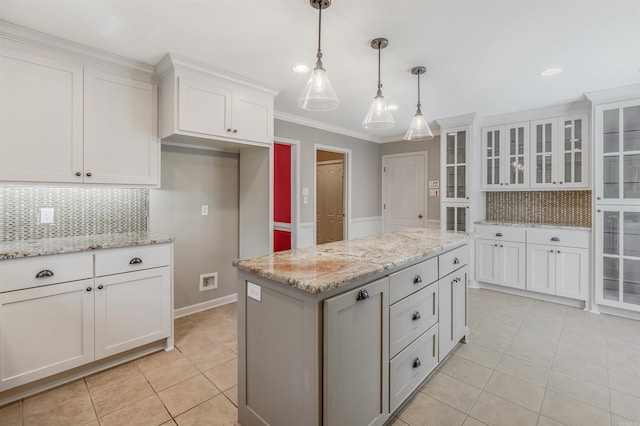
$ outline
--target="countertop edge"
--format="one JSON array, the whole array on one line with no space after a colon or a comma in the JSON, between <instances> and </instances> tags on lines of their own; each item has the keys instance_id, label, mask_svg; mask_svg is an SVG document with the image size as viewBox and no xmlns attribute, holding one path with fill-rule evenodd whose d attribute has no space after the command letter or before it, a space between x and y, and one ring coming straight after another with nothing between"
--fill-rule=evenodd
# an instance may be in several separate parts
<instances>
[{"instance_id":1,"label":"countertop edge","mask_svg":"<svg viewBox=\"0 0 640 426\"><path fill-rule=\"evenodd\" d=\"M546 229L562 229L566 230L587 231L591 231L592 227L577 226L562 224L531 223L521 222L492 221L481 220L473 222L476 225L505 226L518 227L524 227Z\"/></svg>"}]
</instances>

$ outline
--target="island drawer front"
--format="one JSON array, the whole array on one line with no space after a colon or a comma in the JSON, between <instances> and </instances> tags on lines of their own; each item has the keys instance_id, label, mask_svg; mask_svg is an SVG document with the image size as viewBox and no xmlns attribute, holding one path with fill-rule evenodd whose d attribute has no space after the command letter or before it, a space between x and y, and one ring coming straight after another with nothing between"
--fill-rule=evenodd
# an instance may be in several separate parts
<instances>
[{"instance_id":1,"label":"island drawer front","mask_svg":"<svg viewBox=\"0 0 640 426\"><path fill-rule=\"evenodd\" d=\"M95 253L95 276L101 276L122 273L170 265L171 255L170 247L167 243L160 245L135 246L102 251Z\"/></svg>"},{"instance_id":2,"label":"island drawer front","mask_svg":"<svg viewBox=\"0 0 640 426\"><path fill-rule=\"evenodd\" d=\"M476 233L478 238L497 239L506 241L525 242L526 231L525 228L512 226L488 225L476 225Z\"/></svg>"},{"instance_id":3,"label":"island drawer front","mask_svg":"<svg viewBox=\"0 0 640 426\"><path fill-rule=\"evenodd\" d=\"M422 334L431 327L438 322L438 283L436 282L417 292L395 304L390 307L390 356L393 357L401 351Z\"/></svg>"},{"instance_id":4,"label":"island drawer front","mask_svg":"<svg viewBox=\"0 0 640 426\"><path fill-rule=\"evenodd\" d=\"M552 229L538 229L532 228L527 230L527 243L564 246L582 248L589 248L590 236L590 232L585 230L570 230L560 229L556 230Z\"/></svg>"},{"instance_id":5,"label":"island drawer front","mask_svg":"<svg viewBox=\"0 0 640 426\"><path fill-rule=\"evenodd\" d=\"M390 305L438 280L438 259L434 257L390 275Z\"/></svg>"},{"instance_id":6,"label":"island drawer front","mask_svg":"<svg viewBox=\"0 0 640 426\"><path fill-rule=\"evenodd\" d=\"M434 325L417 340L390 361L390 405L390 412L393 412L416 388L428 375L436 366L438 362L438 326Z\"/></svg>"},{"instance_id":7,"label":"island drawer front","mask_svg":"<svg viewBox=\"0 0 640 426\"><path fill-rule=\"evenodd\" d=\"M460 268L468 263L469 253L469 248L468 244L450 251L443 254L439 256L439 277L441 278L456 270Z\"/></svg>"},{"instance_id":8,"label":"island drawer front","mask_svg":"<svg viewBox=\"0 0 640 426\"><path fill-rule=\"evenodd\" d=\"M84 252L80 253L61 254L5 260L0 260L0 292L4 292L84 279L93 277L93 254Z\"/></svg>"}]
</instances>

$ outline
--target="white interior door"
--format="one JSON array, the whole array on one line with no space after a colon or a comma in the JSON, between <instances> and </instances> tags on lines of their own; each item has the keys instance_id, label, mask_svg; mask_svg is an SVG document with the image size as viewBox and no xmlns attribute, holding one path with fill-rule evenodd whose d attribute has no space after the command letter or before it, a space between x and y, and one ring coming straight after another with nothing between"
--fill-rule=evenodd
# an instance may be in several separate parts
<instances>
[{"instance_id":1,"label":"white interior door","mask_svg":"<svg viewBox=\"0 0 640 426\"><path fill-rule=\"evenodd\" d=\"M384 232L389 232L410 227L425 227L426 221L426 185L425 181L427 158L427 153L423 152L387 156L383 156L383 210Z\"/></svg>"}]
</instances>

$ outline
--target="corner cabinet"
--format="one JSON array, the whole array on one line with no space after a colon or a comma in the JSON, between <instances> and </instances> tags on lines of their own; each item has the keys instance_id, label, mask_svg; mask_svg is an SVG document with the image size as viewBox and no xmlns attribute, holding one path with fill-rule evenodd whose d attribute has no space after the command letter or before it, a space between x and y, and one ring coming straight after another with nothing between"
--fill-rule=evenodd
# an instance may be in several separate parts
<instances>
[{"instance_id":1,"label":"corner cabinet","mask_svg":"<svg viewBox=\"0 0 640 426\"><path fill-rule=\"evenodd\" d=\"M324 423L331 425L383 425L388 418L389 404L389 278L385 278L324 301Z\"/></svg>"},{"instance_id":2,"label":"corner cabinet","mask_svg":"<svg viewBox=\"0 0 640 426\"><path fill-rule=\"evenodd\" d=\"M273 102L276 92L261 88L252 83L243 84L237 77L231 78L218 71L169 54L157 66L158 73L162 76L161 91L161 138L180 141L181 138L188 137L239 143L273 144L274 109Z\"/></svg>"},{"instance_id":3,"label":"corner cabinet","mask_svg":"<svg viewBox=\"0 0 640 426\"><path fill-rule=\"evenodd\" d=\"M45 47L38 49L0 38L0 90L3 106L0 111L0 181L23 182L87 183L154 185L159 184L159 142L157 136L157 88L151 81L151 74L130 72L141 79L135 79L115 67L105 66L105 72L85 67L90 58L53 53Z\"/></svg>"}]
</instances>

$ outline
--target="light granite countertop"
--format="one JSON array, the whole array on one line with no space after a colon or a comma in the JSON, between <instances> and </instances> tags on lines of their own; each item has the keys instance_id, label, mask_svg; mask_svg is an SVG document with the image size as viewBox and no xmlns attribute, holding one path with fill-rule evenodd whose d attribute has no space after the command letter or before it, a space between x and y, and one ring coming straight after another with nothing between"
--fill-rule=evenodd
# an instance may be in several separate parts
<instances>
[{"instance_id":1,"label":"light granite countertop","mask_svg":"<svg viewBox=\"0 0 640 426\"><path fill-rule=\"evenodd\" d=\"M107 234L84 236L66 237L0 242L0 260L37 256L88 251L90 250L122 247L144 245L166 243L175 241L173 237L169 237L155 232L145 231L147 232L138 232Z\"/></svg>"},{"instance_id":2,"label":"light granite countertop","mask_svg":"<svg viewBox=\"0 0 640 426\"><path fill-rule=\"evenodd\" d=\"M585 227L568 225L539 223L523 222L503 222L482 220L480 221L475 221L474 224L485 225L510 226L519 227L541 228L548 229L561 229L574 230L591 231L591 227Z\"/></svg>"},{"instance_id":3,"label":"light granite countertop","mask_svg":"<svg viewBox=\"0 0 640 426\"><path fill-rule=\"evenodd\" d=\"M468 236L429 229L409 229L400 231L352 240L334 242L306 248L286 251L249 259L237 259L233 263L239 269L282 284L316 294L340 287L361 279L382 274L386 271L424 259L463 245L468 242Z\"/></svg>"}]
</instances>

